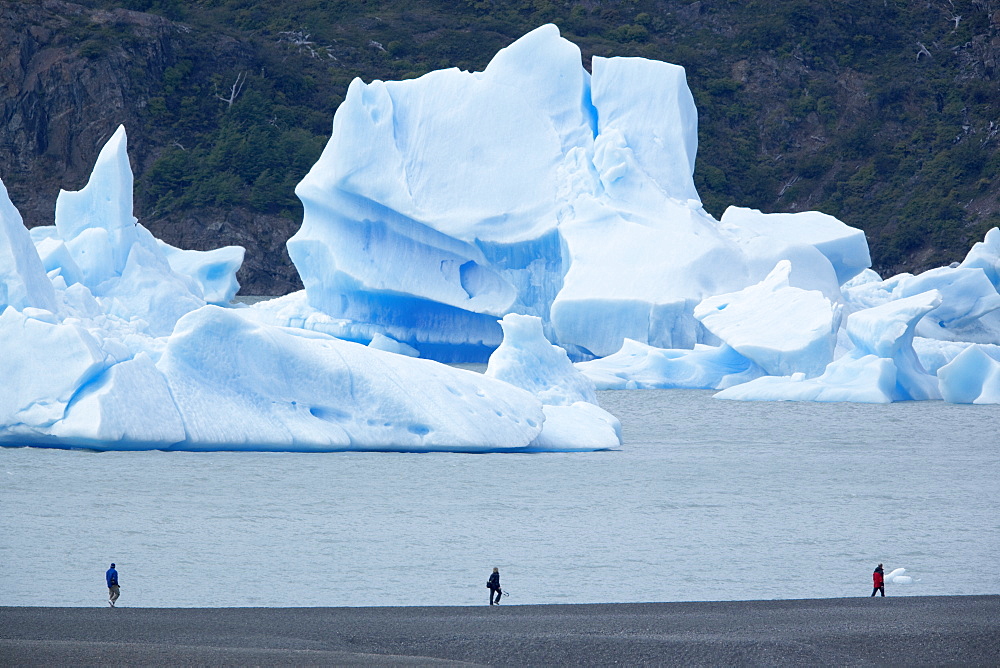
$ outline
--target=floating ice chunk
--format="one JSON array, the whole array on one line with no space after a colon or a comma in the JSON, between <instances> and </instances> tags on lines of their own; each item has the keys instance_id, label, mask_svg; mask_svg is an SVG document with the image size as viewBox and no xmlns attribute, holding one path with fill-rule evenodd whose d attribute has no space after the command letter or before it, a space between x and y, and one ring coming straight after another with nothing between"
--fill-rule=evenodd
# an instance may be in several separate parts
<instances>
[{"instance_id":1,"label":"floating ice chunk","mask_svg":"<svg viewBox=\"0 0 1000 668\"><path fill-rule=\"evenodd\" d=\"M508 313L501 321L504 337L503 342L490 357L486 375L522 388L539 397L543 404L566 406L582 401L596 404L597 400L593 382L572 365L564 349L549 343L543 332L541 318Z\"/></svg>"},{"instance_id":2,"label":"floating ice chunk","mask_svg":"<svg viewBox=\"0 0 1000 668\"><path fill-rule=\"evenodd\" d=\"M849 353L829 364L822 375L810 379L799 373L784 377L763 377L723 391L714 396L721 399L766 400L852 401L871 403L941 398L936 379L923 368L912 345L914 328L919 319L941 304L940 293L931 291L851 314L847 320L847 333L854 347Z\"/></svg>"},{"instance_id":3,"label":"floating ice chunk","mask_svg":"<svg viewBox=\"0 0 1000 668\"><path fill-rule=\"evenodd\" d=\"M185 439L184 426L165 379L148 355L140 353L133 359L113 365L79 391L70 403L64 418L53 426L52 434L66 444L105 450L165 449Z\"/></svg>"},{"instance_id":4,"label":"floating ice chunk","mask_svg":"<svg viewBox=\"0 0 1000 668\"><path fill-rule=\"evenodd\" d=\"M383 352L316 333L254 324L233 310L208 305L181 318L157 366L163 372L184 422L187 439L174 448L190 450L298 450L495 451L525 449L539 433L545 418L539 400L523 390L478 374L427 361Z\"/></svg>"},{"instance_id":5,"label":"floating ice chunk","mask_svg":"<svg viewBox=\"0 0 1000 668\"><path fill-rule=\"evenodd\" d=\"M830 364L821 376L810 378L801 373L783 377L765 376L741 385L734 386L717 393L715 397L721 399L761 401L812 401L829 402L848 401L866 403L891 403L896 396L897 372L892 360L871 355L858 357L846 356Z\"/></svg>"},{"instance_id":6,"label":"floating ice chunk","mask_svg":"<svg viewBox=\"0 0 1000 668\"><path fill-rule=\"evenodd\" d=\"M761 368L726 345L712 346L697 344L693 350L656 348L627 338L618 352L604 358L575 364L593 382L598 390L683 388L690 389L722 389L754 379L765 374Z\"/></svg>"},{"instance_id":7,"label":"floating ice chunk","mask_svg":"<svg viewBox=\"0 0 1000 668\"><path fill-rule=\"evenodd\" d=\"M737 352L756 363L770 375L789 375L799 371L811 377L820 374L832 359L840 323L840 305L832 303L818 291L804 290L790 286L788 280L792 268L789 260L781 260L762 282L734 293L707 298L694 309L694 316L709 330Z\"/></svg>"},{"instance_id":8,"label":"floating ice chunk","mask_svg":"<svg viewBox=\"0 0 1000 668\"><path fill-rule=\"evenodd\" d=\"M529 391L539 398L545 406L545 423L541 434L535 439L534 446L545 449L589 449L615 447L621 444L620 422L615 417L598 407L593 382L573 366L564 350L549 343L543 334L541 318L508 313L501 322L504 333L503 342L491 356L486 375Z\"/></svg>"},{"instance_id":9,"label":"floating ice chunk","mask_svg":"<svg viewBox=\"0 0 1000 668\"><path fill-rule=\"evenodd\" d=\"M239 289L236 273L241 267L246 250L239 246L229 246L207 251L187 250L176 248L158 239L158 247L163 251L171 269L177 274L190 277L199 285L201 294L206 302L218 305L227 305L232 301Z\"/></svg>"},{"instance_id":10,"label":"floating ice chunk","mask_svg":"<svg viewBox=\"0 0 1000 668\"><path fill-rule=\"evenodd\" d=\"M403 343L397 341L380 333L375 333L368 345L371 348L408 356L413 357L419 357L419 351Z\"/></svg>"},{"instance_id":11,"label":"floating ice chunk","mask_svg":"<svg viewBox=\"0 0 1000 668\"><path fill-rule=\"evenodd\" d=\"M67 405L77 390L105 367L105 357L97 341L83 328L74 324L53 324L47 316L41 319L24 314L8 306L0 316L0 392L0 441L16 441L35 433L41 433L64 415Z\"/></svg>"},{"instance_id":12,"label":"floating ice chunk","mask_svg":"<svg viewBox=\"0 0 1000 668\"><path fill-rule=\"evenodd\" d=\"M913 580L911 576L905 574L908 570L904 568L897 568L884 576L884 580L886 583L899 584L912 584Z\"/></svg>"},{"instance_id":13,"label":"floating ice chunk","mask_svg":"<svg viewBox=\"0 0 1000 668\"><path fill-rule=\"evenodd\" d=\"M46 274L46 270L33 246L32 239L24 225L21 216L10 200L5 185L0 180L0 310L7 306L19 309L31 306L55 311L56 301L52 285Z\"/></svg>"},{"instance_id":14,"label":"floating ice chunk","mask_svg":"<svg viewBox=\"0 0 1000 668\"><path fill-rule=\"evenodd\" d=\"M893 400L919 400L940 398L935 377L924 370L913 347L914 332L917 322L928 313L940 306L942 299L938 291L932 290L910 297L906 297L869 309L851 314L847 321L847 332L856 349L850 354L856 358L869 354L892 360L896 370L896 385Z\"/></svg>"},{"instance_id":15,"label":"floating ice chunk","mask_svg":"<svg viewBox=\"0 0 1000 668\"><path fill-rule=\"evenodd\" d=\"M934 377L927 373L920 363L912 344L916 324L921 318L941 304L941 295L936 289L910 297L902 298L874 308L854 313L847 319L847 333L856 347L854 355L872 354L892 360L897 369L898 398L904 400L940 399Z\"/></svg>"},{"instance_id":16,"label":"floating ice chunk","mask_svg":"<svg viewBox=\"0 0 1000 668\"><path fill-rule=\"evenodd\" d=\"M1000 353L989 354L986 347L974 344L968 347L947 364L941 367L937 372L940 391L944 400L954 403L973 404L995 404L1000 402Z\"/></svg>"},{"instance_id":17,"label":"floating ice chunk","mask_svg":"<svg viewBox=\"0 0 1000 668\"><path fill-rule=\"evenodd\" d=\"M834 269L838 283L842 285L872 265L864 231L848 226L832 216L817 211L766 214L757 210L731 206L723 214L721 222L770 238L778 246L793 247L797 245L810 245L825 256Z\"/></svg>"}]
</instances>

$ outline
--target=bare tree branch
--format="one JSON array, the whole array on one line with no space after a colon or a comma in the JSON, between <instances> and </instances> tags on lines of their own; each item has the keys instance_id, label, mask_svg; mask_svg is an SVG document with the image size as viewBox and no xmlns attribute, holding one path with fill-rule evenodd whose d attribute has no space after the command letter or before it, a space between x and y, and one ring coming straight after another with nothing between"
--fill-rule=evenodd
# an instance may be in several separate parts
<instances>
[{"instance_id":1,"label":"bare tree branch","mask_svg":"<svg viewBox=\"0 0 1000 668\"><path fill-rule=\"evenodd\" d=\"M237 77L231 88L231 95L227 98L220 95L216 95L217 99L227 103L227 109L231 107L233 103L240 93L246 80L246 72L242 72L237 75Z\"/></svg>"}]
</instances>

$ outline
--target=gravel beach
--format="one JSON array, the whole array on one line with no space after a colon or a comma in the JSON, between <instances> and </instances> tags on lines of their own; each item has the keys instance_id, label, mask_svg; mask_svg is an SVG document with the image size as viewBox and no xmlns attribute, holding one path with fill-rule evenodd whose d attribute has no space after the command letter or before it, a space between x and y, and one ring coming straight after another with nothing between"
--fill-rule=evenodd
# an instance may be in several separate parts
<instances>
[{"instance_id":1,"label":"gravel beach","mask_svg":"<svg viewBox=\"0 0 1000 668\"><path fill-rule=\"evenodd\" d=\"M1000 665L1000 596L955 596L718 602L466 607L288 608L236 608L200 609L0 607L0 665L432 665L461 664L537 666L566 665Z\"/></svg>"}]
</instances>

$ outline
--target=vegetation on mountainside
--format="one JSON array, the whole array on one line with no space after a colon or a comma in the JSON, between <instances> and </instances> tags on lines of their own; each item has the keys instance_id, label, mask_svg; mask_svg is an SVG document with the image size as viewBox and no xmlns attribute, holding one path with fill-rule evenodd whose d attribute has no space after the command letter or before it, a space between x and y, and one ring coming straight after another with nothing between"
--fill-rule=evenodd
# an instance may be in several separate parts
<instances>
[{"instance_id":1,"label":"vegetation on mountainside","mask_svg":"<svg viewBox=\"0 0 1000 668\"><path fill-rule=\"evenodd\" d=\"M497 50L538 25L551 22L582 49L587 67L592 56L644 56L684 65L699 109L700 141L696 182L707 209L718 217L730 203L770 211L822 210L868 232L875 268L884 274L919 270L957 260L992 226L1000 225L1000 0L839 0L720 0L708 3L686 0L509 0L359 0L278 0L268 3L245 0L81 0L85 6L150 11L197 29L153 88L146 111L150 135L158 138L163 148L139 178L144 209L161 218L202 206L238 206L297 219L300 214L292 189L316 159L329 135L333 113L354 76L365 80L411 78L445 66L480 71ZM227 59L205 58L220 39L237 43ZM82 40L82 56L99 56L105 39Z\"/></svg>"}]
</instances>

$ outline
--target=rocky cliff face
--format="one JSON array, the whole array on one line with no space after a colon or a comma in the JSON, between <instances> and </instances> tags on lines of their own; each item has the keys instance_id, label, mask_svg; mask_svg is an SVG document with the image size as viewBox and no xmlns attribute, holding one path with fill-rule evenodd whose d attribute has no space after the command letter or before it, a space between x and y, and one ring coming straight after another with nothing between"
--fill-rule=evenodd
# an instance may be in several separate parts
<instances>
[{"instance_id":1,"label":"rocky cliff face","mask_svg":"<svg viewBox=\"0 0 1000 668\"><path fill-rule=\"evenodd\" d=\"M177 54L195 40L205 41L196 29L155 15L119 9L104 11L58 0L0 3L0 176L29 228L53 223L55 201L60 189L75 190L84 186L100 149L120 124L128 131L130 159L137 177L157 158L164 140L148 123L144 109L161 85L165 70L177 63ZM135 215L161 239L184 248L208 249L236 243L247 248L247 258L239 277L243 294L283 294L301 286L284 249L284 242L298 226L286 217L259 214L240 209L203 208L164 218L152 218L142 209L143 193L138 179ZM231 39L214 41L216 53L204 54L222 62L252 58L252 47Z\"/></svg>"},{"instance_id":2,"label":"rocky cliff face","mask_svg":"<svg viewBox=\"0 0 1000 668\"><path fill-rule=\"evenodd\" d=\"M4 126L0 142L0 162L4 167L1 175L29 227L52 223L55 199L60 187L73 190L83 185L101 146L121 123L130 133L132 161L143 160L141 110L148 98L148 81L161 74L169 58L170 40L176 29L163 18L125 10L95 11L65 2L48 1L37 3L7 2L0 4L0 122ZM101 28L113 25L129 36L128 42L109 43Z\"/></svg>"}]
</instances>

